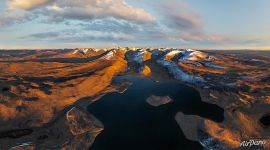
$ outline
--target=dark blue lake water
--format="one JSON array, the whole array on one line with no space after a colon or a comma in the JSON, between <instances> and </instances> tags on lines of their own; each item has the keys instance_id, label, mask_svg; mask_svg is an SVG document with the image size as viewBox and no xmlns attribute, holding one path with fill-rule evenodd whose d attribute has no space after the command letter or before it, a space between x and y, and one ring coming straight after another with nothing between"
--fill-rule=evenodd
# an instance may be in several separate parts
<instances>
[{"instance_id":1,"label":"dark blue lake water","mask_svg":"<svg viewBox=\"0 0 270 150\"><path fill-rule=\"evenodd\" d=\"M99 100L88 106L88 111L98 118L104 125L104 129L101 134L99 134L91 148L93 150L114 150L112 149L121 150L128 150L132 149L137 150L145 149L150 150L170 150L175 149L192 150L203 149L199 143L187 140L174 118L175 114L180 111L186 114L191 114L201 116L219 122L223 120L223 109L222 109L215 105L202 102L199 94L196 90L192 88L174 81L155 82L142 77L124 76L116 77L114 82L129 81L134 83L123 93L110 93L106 95ZM152 95L165 96L170 96L173 100L173 102L168 104L157 107L150 106L146 101L147 98Z\"/></svg>"}]
</instances>

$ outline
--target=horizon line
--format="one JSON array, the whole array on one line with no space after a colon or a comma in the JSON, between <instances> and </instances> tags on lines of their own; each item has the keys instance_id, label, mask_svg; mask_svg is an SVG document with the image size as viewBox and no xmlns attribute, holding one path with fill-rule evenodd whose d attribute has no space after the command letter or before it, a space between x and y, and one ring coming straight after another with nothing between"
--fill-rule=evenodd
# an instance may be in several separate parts
<instances>
[{"instance_id":1,"label":"horizon line","mask_svg":"<svg viewBox=\"0 0 270 150\"><path fill-rule=\"evenodd\" d=\"M117 46L113 47L80 47L72 48L74 47L69 48L65 47L67 48L0 48L0 50L57 50L74 49L78 49L76 48L80 49L87 48L99 49L114 48L170 48L187 49L204 50L221 50L219 51L225 50L223 51L228 50L242 50L259 51L270 51L270 48L257 48L259 49L251 48L229 48L225 49L221 48L190 48L182 47L184 48L176 47L151 47L147 46L141 47L137 47L121 46L115 47Z\"/></svg>"}]
</instances>

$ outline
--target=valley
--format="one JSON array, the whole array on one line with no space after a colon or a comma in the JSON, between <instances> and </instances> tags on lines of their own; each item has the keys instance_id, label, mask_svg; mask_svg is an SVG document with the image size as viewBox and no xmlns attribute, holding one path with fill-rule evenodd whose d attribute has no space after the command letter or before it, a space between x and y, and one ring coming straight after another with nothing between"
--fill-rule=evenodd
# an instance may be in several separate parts
<instances>
[{"instance_id":1,"label":"valley","mask_svg":"<svg viewBox=\"0 0 270 150\"><path fill-rule=\"evenodd\" d=\"M0 149L11 149L15 150L24 149L89 149L93 144L93 149L101 149L98 144L104 145L102 138L107 136L112 138L108 146L123 149L135 147L142 149L152 147L155 142L159 143L164 148L169 145L174 150L180 145L192 146L196 149L240 149L241 141L252 139L266 140L266 145L254 146L250 148L270 149L269 133L270 99L270 55L269 51L216 51L170 48L126 48L94 49L88 48L86 49L51 50L0 50L0 128ZM158 125L171 128L169 132L160 131L160 135L174 135L169 144L160 136L152 137L154 132L159 130ZM124 139L125 135L114 138L121 129L132 132L131 127L136 128L137 133L128 133L133 136ZM140 137L140 132L147 131L149 128L153 128L145 138L140 140L136 146L132 142L136 136ZM149 124L144 128L139 128L140 121ZM114 140L121 140L122 144L117 144ZM134 121L127 119L132 116ZM127 99L132 102L125 103Z\"/></svg>"}]
</instances>

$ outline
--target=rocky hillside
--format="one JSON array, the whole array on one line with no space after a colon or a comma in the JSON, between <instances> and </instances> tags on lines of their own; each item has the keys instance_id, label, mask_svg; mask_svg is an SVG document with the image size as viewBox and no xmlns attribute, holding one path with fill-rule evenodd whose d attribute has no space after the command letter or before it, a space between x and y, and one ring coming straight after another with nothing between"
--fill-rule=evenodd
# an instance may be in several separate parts
<instances>
[{"instance_id":1,"label":"rocky hillside","mask_svg":"<svg viewBox=\"0 0 270 150\"><path fill-rule=\"evenodd\" d=\"M218 105L224 109L224 121L216 122L198 116L186 115L180 112L176 114L175 119L181 128L187 139L197 141L207 149L239 149L241 142L249 139L267 140L266 144L254 147L262 149L270 149L269 133L270 103L270 60L270 55L257 53L251 55L243 53L237 53L210 51L202 51L187 49L164 48L160 49L134 49L121 48L117 49L85 49L63 50L48 50L0 51L0 58L0 131L0 149L85 149L91 146L95 138L103 130L103 125L93 116L85 111L85 107L108 92L117 91L121 92L130 84L115 85L111 82L115 76L122 74L141 76L155 80L172 79L193 87L200 92L202 101Z\"/></svg>"}]
</instances>

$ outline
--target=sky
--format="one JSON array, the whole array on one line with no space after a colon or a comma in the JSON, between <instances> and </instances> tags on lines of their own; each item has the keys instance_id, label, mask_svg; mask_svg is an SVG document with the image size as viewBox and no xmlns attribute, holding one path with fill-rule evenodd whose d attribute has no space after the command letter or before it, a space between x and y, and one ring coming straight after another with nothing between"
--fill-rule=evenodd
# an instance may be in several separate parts
<instances>
[{"instance_id":1,"label":"sky","mask_svg":"<svg viewBox=\"0 0 270 150\"><path fill-rule=\"evenodd\" d=\"M270 0L163 0L0 0L0 49L43 49L52 48L103 47L125 46L134 47L170 47L204 49L270 49L270 15Z\"/></svg>"}]
</instances>

